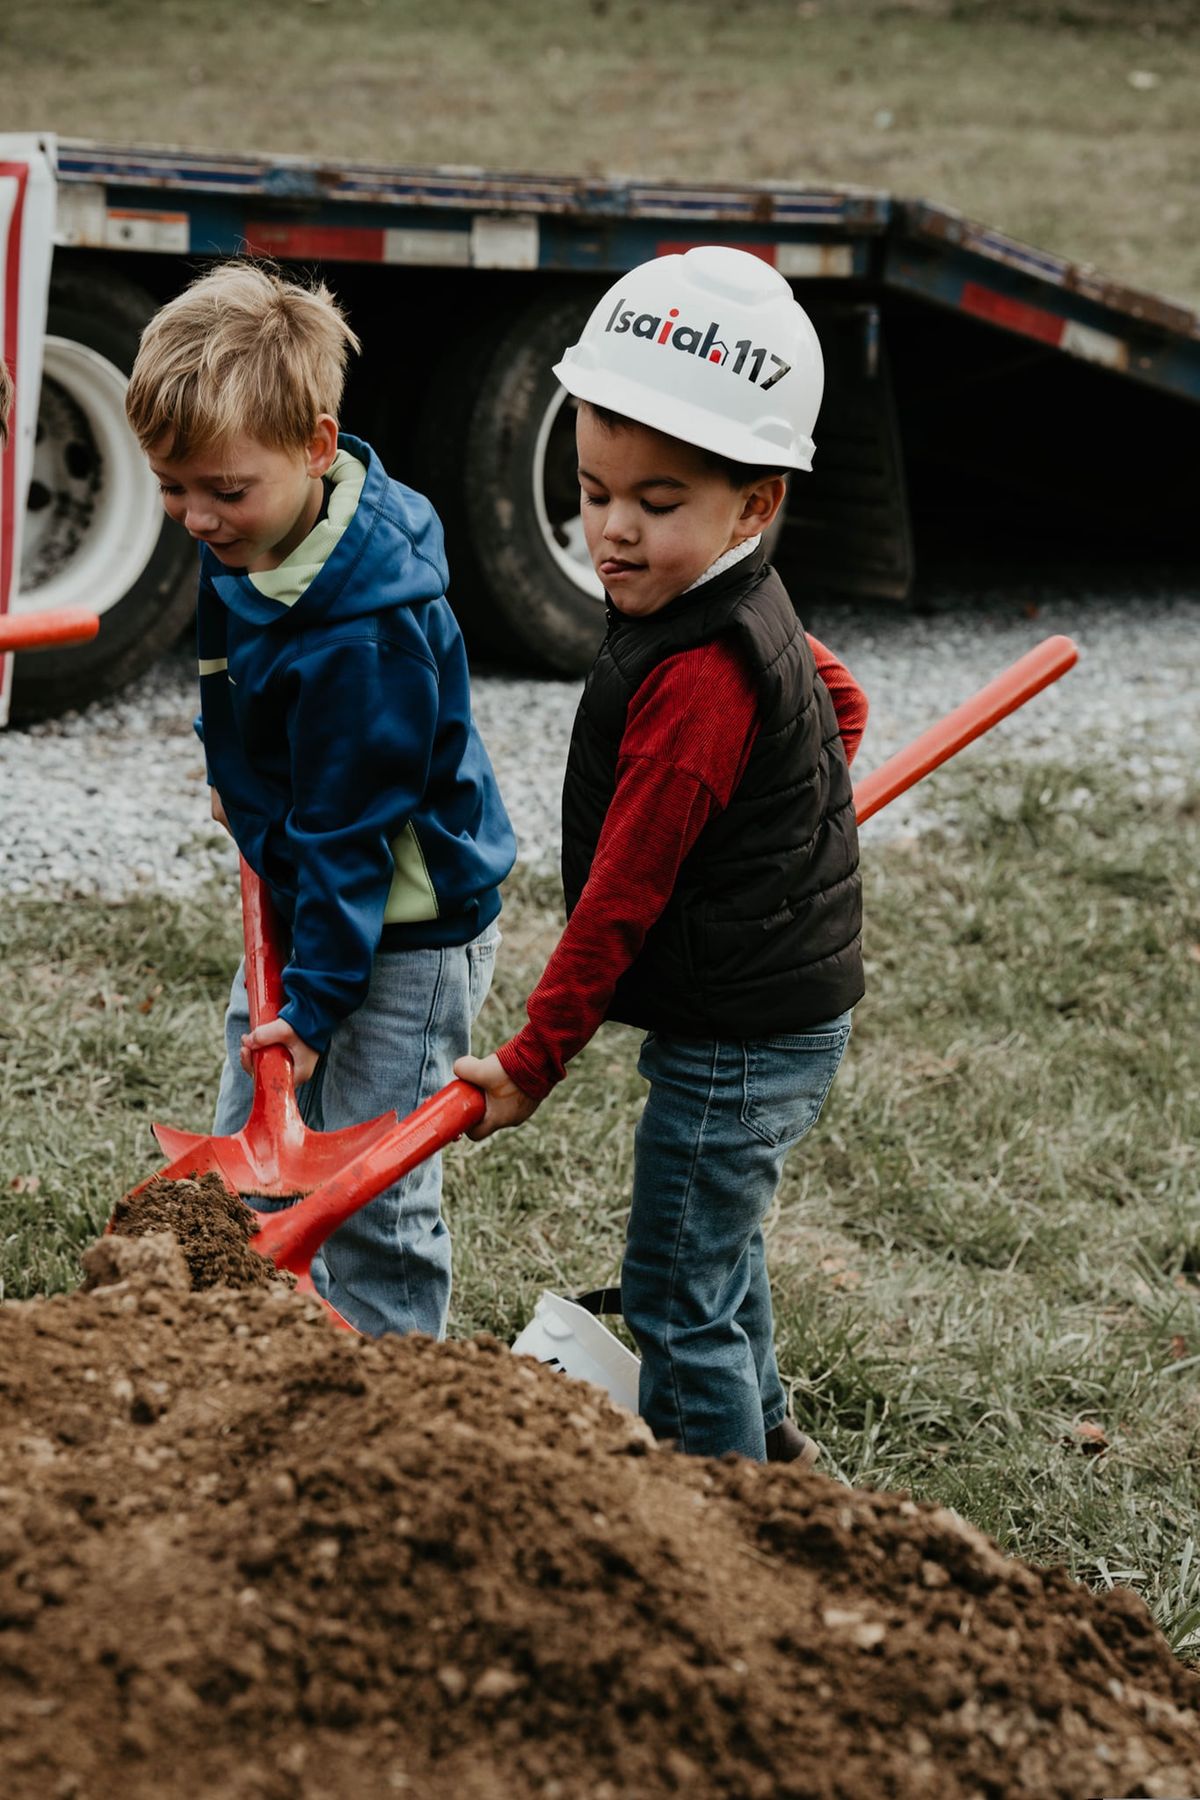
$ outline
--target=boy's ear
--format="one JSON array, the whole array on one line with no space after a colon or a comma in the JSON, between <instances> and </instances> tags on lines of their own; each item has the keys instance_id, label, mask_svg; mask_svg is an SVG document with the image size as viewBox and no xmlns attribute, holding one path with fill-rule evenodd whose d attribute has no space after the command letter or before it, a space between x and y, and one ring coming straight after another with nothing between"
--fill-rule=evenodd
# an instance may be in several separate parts
<instances>
[{"instance_id":1,"label":"boy's ear","mask_svg":"<svg viewBox=\"0 0 1200 1800\"><path fill-rule=\"evenodd\" d=\"M338 429L336 420L330 415L319 415L306 448L307 472L311 477L322 477L328 470L336 456L338 445Z\"/></svg>"},{"instance_id":2,"label":"boy's ear","mask_svg":"<svg viewBox=\"0 0 1200 1800\"><path fill-rule=\"evenodd\" d=\"M757 483L745 493L742 511L738 521L738 534L744 538L766 531L777 515L786 495L786 479L781 475L772 475Z\"/></svg>"}]
</instances>

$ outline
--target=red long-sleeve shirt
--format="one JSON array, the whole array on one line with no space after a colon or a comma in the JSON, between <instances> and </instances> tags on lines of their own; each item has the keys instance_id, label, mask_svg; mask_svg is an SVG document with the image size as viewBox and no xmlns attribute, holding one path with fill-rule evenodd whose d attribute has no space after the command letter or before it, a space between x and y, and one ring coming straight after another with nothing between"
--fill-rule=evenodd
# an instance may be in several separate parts
<instances>
[{"instance_id":1,"label":"red long-sleeve shirt","mask_svg":"<svg viewBox=\"0 0 1200 1800\"><path fill-rule=\"evenodd\" d=\"M666 659L649 674L629 704L618 758L616 782L584 890L527 1006L529 1024L496 1053L507 1074L529 1097L541 1100L564 1075L566 1063L589 1041L606 1015L616 982L636 957L648 932L667 905L682 865L708 820L727 806L743 774L758 731L757 698L751 674L732 642L719 638ZM816 639L809 637L817 669L832 698L848 761L853 759L867 721L867 698L844 666Z\"/></svg>"}]
</instances>

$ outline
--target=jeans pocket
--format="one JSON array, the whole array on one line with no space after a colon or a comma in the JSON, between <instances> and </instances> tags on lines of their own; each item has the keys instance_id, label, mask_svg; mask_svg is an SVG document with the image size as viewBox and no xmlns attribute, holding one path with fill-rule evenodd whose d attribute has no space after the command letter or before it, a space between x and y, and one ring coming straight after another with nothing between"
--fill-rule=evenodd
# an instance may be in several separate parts
<instances>
[{"instance_id":1,"label":"jeans pocket","mask_svg":"<svg viewBox=\"0 0 1200 1800\"><path fill-rule=\"evenodd\" d=\"M467 945L468 981L468 1001L472 1021L476 1019L490 990L494 974L497 951L501 940L499 930L490 927L485 933Z\"/></svg>"},{"instance_id":2,"label":"jeans pocket","mask_svg":"<svg viewBox=\"0 0 1200 1800\"><path fill-rule=\"evenodd\" d=\"M741 1123L770 1146L792 1146L815 1125L839 1067L851 1031L848 1018L806 1033L781 1035L745 1043L745 1081Z\"/></svg>"}]
</instances>

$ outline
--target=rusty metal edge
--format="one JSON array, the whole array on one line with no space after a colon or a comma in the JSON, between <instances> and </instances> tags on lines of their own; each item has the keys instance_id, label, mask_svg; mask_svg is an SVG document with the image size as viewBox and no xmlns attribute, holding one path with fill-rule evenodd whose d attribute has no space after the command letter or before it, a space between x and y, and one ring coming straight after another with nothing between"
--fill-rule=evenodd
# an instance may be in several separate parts
<instances>
[{"instance_id":1,"label":"rusty metal edge","mask_svg":"<svg viewBox=\"0 0 1200 1800\"><path fill-rule=\"evenodd\" d=\"M947 243L1024 274L1047 282L1079 297L1130 317L1140 323L1181 337L1200 338L1200 315L1186 305L1150 291L1137 289L1102 275L1093 265L1061 258L966 217L950 208L923 201L898 201L902 234L929 243Z\"/></svg>"}]
</instances>

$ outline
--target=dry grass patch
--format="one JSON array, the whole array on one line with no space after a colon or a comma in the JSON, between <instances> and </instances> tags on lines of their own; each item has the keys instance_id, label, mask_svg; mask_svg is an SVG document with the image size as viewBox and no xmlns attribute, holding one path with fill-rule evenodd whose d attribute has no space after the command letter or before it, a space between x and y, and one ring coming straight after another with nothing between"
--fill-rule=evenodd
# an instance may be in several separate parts
<instances>
[{"instance_id":1,"label":"dry grass patch","mask_svg":"<svg viewBox=\"0 0 1200 1800\"><path fill-rule=\"evenodd\" d=\"M1194 5L1034 4L875 0L588 0L470 0L441 11L414 0L210 0L202 9L181 0L64 0L50 12L34 0L9 0L0 27L0 109L6 128L350 159L671 176L701 180L767 179L862 184L940 201L1130 282L1200 298L1200 243L1187 228L1200 171L1195 95L1200 84L1200 26Z\"/></svg>"}]
</instances>

